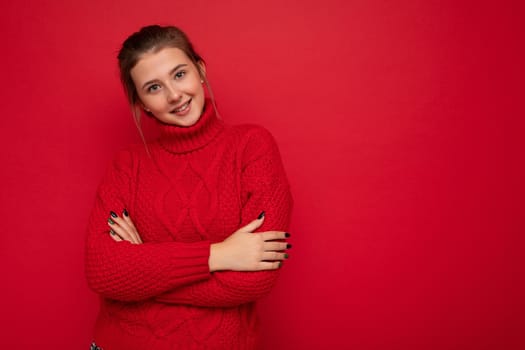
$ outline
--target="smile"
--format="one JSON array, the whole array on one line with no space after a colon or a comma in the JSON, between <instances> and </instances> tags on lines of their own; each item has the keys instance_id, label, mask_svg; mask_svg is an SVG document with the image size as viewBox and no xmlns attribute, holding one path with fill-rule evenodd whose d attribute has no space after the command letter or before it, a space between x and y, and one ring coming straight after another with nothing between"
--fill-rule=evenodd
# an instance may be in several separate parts
<instances>
[{"instance_id":1,"label":"smile","mask_svg":"<svg viewBox=\"0 0 525 350\"><path fill-rule=\"evenodd\" d=\"M192 100L190 98L190 100L183 104L181 106L174 109L169 113L177 113L185 111L187 108L188 110L189 105Z\"/></svg>"}]
</instances>

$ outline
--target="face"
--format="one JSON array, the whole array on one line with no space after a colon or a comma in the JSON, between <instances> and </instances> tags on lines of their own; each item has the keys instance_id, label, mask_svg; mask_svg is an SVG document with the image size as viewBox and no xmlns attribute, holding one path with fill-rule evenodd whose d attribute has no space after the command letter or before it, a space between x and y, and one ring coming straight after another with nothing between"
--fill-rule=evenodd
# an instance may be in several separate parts
<instances>
[{"instance_id":1,"label":"face","mask_svg":"<svg viewBox=\"0 0 525 350\"><path fill-rule=\"evenodd\" d=\"M145 110L152 113L156 119L164 123L185 127L195 124L199 119L203 110L205 97L204 90L198 68L187 56L183 51L177 48L165 48L157 52L144 54L130 72L137 91L140 102ZM204 73L204 65L200 66Z\"/></svg>"}]
</instances>

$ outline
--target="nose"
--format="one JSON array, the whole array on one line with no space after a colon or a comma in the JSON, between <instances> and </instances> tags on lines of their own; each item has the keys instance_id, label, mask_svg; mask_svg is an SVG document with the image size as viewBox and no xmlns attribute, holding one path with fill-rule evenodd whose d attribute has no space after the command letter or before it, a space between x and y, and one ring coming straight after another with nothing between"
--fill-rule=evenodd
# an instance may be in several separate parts
<instances>
[{"instance_id":1,"label":"nose","mask_svg":"<svg viewBox=\"0 0 525 350\"><path fill-rule=\"evenodd\" d=\"M169 103L173 103L178 101L181 99L182 95L181 91L177 87L172 84L169 84L165 90L167 95L167 100Z\"/></svg>"}]
</instances>

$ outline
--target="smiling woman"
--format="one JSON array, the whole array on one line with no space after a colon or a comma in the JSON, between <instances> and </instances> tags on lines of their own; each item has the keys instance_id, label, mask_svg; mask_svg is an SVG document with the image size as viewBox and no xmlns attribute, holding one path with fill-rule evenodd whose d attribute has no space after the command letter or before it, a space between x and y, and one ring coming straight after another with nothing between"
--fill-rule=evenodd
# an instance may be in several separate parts
<instances>
[{"instance_id":1,"label":"smiling woman","mask_svg":"<svg viewBox=\"0 0 525 350\"><path fill-rule=\"evenodd\" d=\"M190 126L196 123L202 113L205 100L202 76L205 70L202 61L194 65L183 51L178 48L165 48L157 52L150 52L145 54L131 71L131 75L137 89L138 97L143 108L156 117L159 121L180 126Z\"/></svg>"},{"instance_id":2,"label":"smiling woman","mask_svg":"<svg viewBox=\"0 0 525 350\"><path fill-rule=\"evenodd\" d=\"M205 65L184 33L175 27L148 26L130 36L124 43L119 55L121 78L140 131L140 114L144 112L158 121L160 137L143 145L134 145L119 153L100 184L88 228L86 251L86 273L89 286L101 296L101 309L95 325L93 349L113 350L166 349L252 349L257 346L258 330L255 302L271 290L292 245L286 242L292 205L292 197L275 140L265 128L253 125L229 125L219 118L205 73Z\"/></svg>"}]
</instances>

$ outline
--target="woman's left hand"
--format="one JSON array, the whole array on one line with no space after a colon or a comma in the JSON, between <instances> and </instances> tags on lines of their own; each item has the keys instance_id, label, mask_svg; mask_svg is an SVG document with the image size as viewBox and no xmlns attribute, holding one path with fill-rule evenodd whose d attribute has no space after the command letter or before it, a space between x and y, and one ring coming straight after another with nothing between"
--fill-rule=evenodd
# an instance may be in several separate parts
<instances>
[{"instance_id":1,"label":"woman's left hand","mask_svg":"<svg viewBox=\"0 0 525 350\"><path fill-rule=\"evenodd\" d=\"M111 211L110 216L108 220L108 224L110 228L110 234L112 238L116 241L128 241L134 244L139 244L143 243L138 232L133 223L126 209L123 209L122 217L118 216L115 212Z\"/></svg>"}]
</instances>

